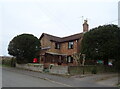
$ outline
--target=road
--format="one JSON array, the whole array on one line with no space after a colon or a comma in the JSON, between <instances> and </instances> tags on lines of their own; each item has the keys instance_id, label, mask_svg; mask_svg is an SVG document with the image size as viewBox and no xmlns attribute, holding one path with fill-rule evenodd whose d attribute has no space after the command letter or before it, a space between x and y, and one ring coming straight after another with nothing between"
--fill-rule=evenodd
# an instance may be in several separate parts
<instances>
[{"instance_id":1,"label":"road","mask_svg":"<svg viewBox=\"0 0 120 89\"><path fill-rule=\"evenodd\" d=\"M17 72L9 70L3 69L2 72L2 87L67 87L65 86L61 84L60 84L50 81L38 78L39 77L35 77L27 75Z\"/></svg>"},{"instance_id":2,"label":"road","mask_svg":"<svg viewBox=\"0 0 120 89\"><path fill-rule=\"evenodd\" d=\"M36 72L30 71L14 68L4 68L6 67L2 68L2 86L5 87L111 87L111 84L107 84L106 82L106 85L103 81L101 82L98 78L99 82L98 80L99 83L97 83L91 80L94 80L94 78L103 77L102 75L98 76L99 77L95 76L82 78L75 78L71 77L69 78L55 75L51 75L49 74Z\"/></svg>"}]
</instances>

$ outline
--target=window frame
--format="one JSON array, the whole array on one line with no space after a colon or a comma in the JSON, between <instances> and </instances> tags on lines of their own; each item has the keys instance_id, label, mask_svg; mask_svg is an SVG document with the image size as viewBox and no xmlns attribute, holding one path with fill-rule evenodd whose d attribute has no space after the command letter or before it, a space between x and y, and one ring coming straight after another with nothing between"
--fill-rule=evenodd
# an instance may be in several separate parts
<instances>
[{"instance_id":1,"label":"window frame","mask_svg":"<svg viewBox=\"0 0 120 89\"><path fill-rule=\"evenodd\" d=\"M74 41L69 41L68 44L68 49L73 49L74 47Z\"/></svg>"},{"instance_id":2,"label":"window frame","mask_svg":"<svg viewBox=\"0 0 120 89\"><path fill-rule=\"evenodd\" d=\"M57 43L56 41L55 45L55 49L60 49L60 43Z\"/></svg>"},{"instance_id":3,"label":"window frame","mask_svg":"<svg viewBox=\"0 0 120 89\"><path fill-rule=\"evenodd\" d=\"M73 63L73 57L71 56L67 56L67 63ZM70 59L69 60L69 58L70 58Z\"/></svg>"}]
</instances>

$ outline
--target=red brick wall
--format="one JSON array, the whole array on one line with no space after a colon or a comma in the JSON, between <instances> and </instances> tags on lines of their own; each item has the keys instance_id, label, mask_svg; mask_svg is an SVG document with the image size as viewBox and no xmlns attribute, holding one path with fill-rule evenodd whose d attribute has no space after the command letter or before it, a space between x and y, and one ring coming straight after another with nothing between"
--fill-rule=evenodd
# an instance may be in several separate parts
<instances>
[{"instance_id":1,"label":"red brick wall","mask_svg":"<svg viewBox=\"0 0 120 89\"><path fill-rule=\"evenodd\" d=\"M80 53L81 47L81 43L82 39L83 38L79 39L77 45L78 45L77 48L77 53Z\"/></svg>"},{"instance_id":2,"label":"red brick wall","mask_svg":"<svg viewBox=\"0 0 120 89\"><path fill-rule=\"evenodd\" d=\"M77 44L78 46L78 41L76 40L74 41L72 42L74 42L73 49L68 49L68 42L61 43L61 48L60 49L61 53L69 55L73 55L72 54L77 52L77 47L78 49Z\"/></svg>"},{"instance_id":3,"label":"red brick wall","mask_svg":"<svg viewBox=\"0 0 120 89\"><path fill-rule=\"evenodd\" d=\"M41 49L42 48L46 47L51 46L51 40L50 42L46 36L42 36L44 37L40 40L41 45Z\"/></svg>"},{"instance_id":4,"label":"red brick wall","mask_svg":"<svg viewBox=\"0 0 120 89\"><path fill-rule=\"evenodd\" d=\"M51 42L50 47L51 45L51 49L48 50L48 52L60 53L60 49L55 49L55 42Z\"/></svg>"},{"instance_id":5,"label":"red brick wall","mask_svg":"<svg viewBox=\"0 0 120 89\"><path fill-rule=\"evenodd\" d=\"M53 42L49 41L46 37L43 37L41 40L41 47L49 47L47 46L52 47L48 50L47 51L47 52L51 52L64 54L71 55L74 53L76 53L80 51L80 46L81 40L74 40L73 43L74 41L73 49L68 49L68 42L60 43L60 49L55 49L55 42Z\"/></svg>"}]
</instances>

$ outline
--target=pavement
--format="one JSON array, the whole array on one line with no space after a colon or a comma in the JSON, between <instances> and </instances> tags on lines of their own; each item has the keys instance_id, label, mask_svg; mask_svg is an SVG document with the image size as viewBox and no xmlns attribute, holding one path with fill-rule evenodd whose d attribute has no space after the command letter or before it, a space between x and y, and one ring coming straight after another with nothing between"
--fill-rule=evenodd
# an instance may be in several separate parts
<instances>
[{"instance_id":1,"label":"pavement","mask_svg":"<svg viewBox=\"0 0 120 89\"><path fill-rule=\"evenodd\" d=\"M21 74L22 74L34 77L45 80L50 82L55 83L59 85L59 84L67 87L115 87L118 81L118 79L117 81L118 77L117 74L101 74L91 75L87 75L83 76L79 75L68 77L61 76L48 74L49 73L43 73L37 72L26 70L15 68L11 68L3 67L3 70L14 72Z\"/></svg>"},{"instance_id":2,"label":"pavement","mask_svg":"<svg viewBox=\"0 0 120 89\"><path fill-rule=\"evenodd\" d=\"M114 73L111 73L107 74L109 73L106 73L102 74L97 74L93 75L95 74L89 75L80 76L78 75L76 76L72 76L74 79L82 81L88 81L99 84L105 86L113 87L117 86L118 80L118 74Z\"/></svg>"}]
</instances>

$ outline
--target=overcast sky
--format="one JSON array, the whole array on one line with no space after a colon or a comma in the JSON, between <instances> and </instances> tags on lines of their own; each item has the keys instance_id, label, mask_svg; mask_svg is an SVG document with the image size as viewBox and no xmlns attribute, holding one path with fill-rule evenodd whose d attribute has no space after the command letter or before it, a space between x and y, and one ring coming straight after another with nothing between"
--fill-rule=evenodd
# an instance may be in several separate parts
<instances>
[{"instance_id":1,"label":"overcast sky","mask_svg":"<svg viewBox=\"0 0 120 89\"><path fill-rule=\"evenodd\" d=\"M118 24L118 1L120 0L89 0L89 2L86 0L23 0L16 0L18 1L12 0L1 0L0 3L0 55L8 55L7 49L8 47L9 41L13 39L15 37L13 36L19 35L25 33L33 34L39 38L42 33L46 33L62 37L82 32L82 25L83 21L82 16L83 16L85 20L87 17L89 26L90 29L96 27L100 25L109 24Z\"/></svg>"}]
</instances>

